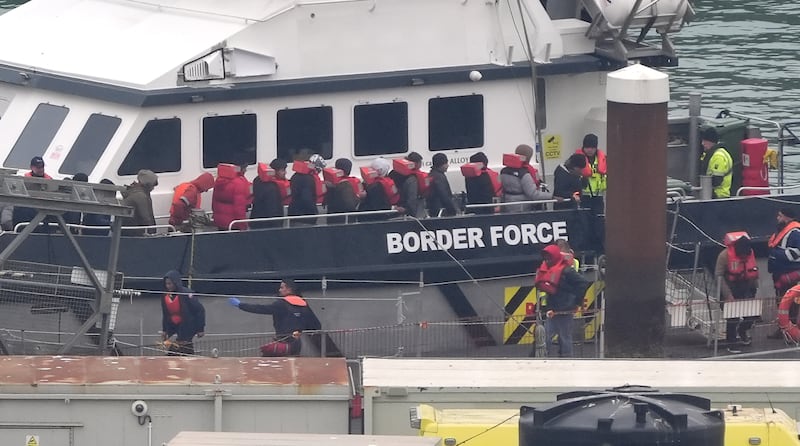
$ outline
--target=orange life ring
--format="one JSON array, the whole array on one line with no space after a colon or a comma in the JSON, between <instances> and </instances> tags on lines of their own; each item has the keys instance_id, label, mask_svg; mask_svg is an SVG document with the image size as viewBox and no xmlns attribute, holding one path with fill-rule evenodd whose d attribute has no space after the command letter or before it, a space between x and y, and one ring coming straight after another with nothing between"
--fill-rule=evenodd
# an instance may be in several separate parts
<instances>
[{"instance_id":1,"label":"orange life ring","mask_svg":"<svg viewBox=\"0 0 800 446\"><path fill-rule=\"evenodd\" d=\"M795 342L800 342L800 328L789 319L789 311L796 297L800 297L800 287L796 286L788 291L783 297L778 308L778 324L785 336Z\"/></svg>"}]
</instances>

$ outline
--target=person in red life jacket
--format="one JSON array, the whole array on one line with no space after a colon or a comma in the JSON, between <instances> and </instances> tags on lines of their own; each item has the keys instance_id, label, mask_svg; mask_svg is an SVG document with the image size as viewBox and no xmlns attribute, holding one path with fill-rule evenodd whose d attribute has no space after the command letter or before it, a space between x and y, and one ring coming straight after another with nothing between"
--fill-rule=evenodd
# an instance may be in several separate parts
<instances>
[{"instance_id":1,"label":"person in red life jacket","mask_svg":"<svg viewBox=\"0 0 800 446\"><path fill-rule=\"evenodd\" d=\"M482 152L477 152L469 158L469 163L479 163L483 165L481 174L477 176L465 177L465 185L468 204L489 204L494 202L494 198L501 196L503 192L500 180L499 173L488 168L488 157ZM475 214L490 214L494 212L493 207L481 207L470 210Z\"/></svg>"},{"instance_id":2,"label":"person in red life jacket","mask_svg":"<svg viewBox=\"0 0 800 446\"><path fill-rule=\"evenodd\" d=\"M322 202L324 195L324 186L318 174L325 168L325 162L323 157L318 154L314 154L309 157L309 160L301 164L295 162L294 172L290 180L291 195L292 199L288 209L288 215L292 216L311 215L318 215L317 204ZM293 220L291 224L315 224L317 219L305 219ZM304 167L306 170L299 170L298 167Z\"/></svg>"},{"instance_id":3,"label":"person in red life jacket","mask_svg":"<svg viewBox=\"0 0 800 446\"><path fill-rule=\"evenodd\" d=\"M190 355L194 354L193 340L195 336L203 337L205 328L205 309L191 289L184 286L179 271L171 270L162 278L166 292L161 300L162 316L162 340L167 347L170 355ZM176 337L174 342L170 340L172 336Z\"/></svg>"},{"instance_id":4,"label":"person in red life jacket","mask_svg":"<svg viewBox=\"0 0 800 446\"><path fill-rule=\"evenodd\" d=\"M424 217L424 208L423 193L427 186L419 187L427 182L424 173L420 171L423 159L419 153L413 151L404 157L405 159L414 163L413 171L406 175L393 169L388 175L393 181L399 193L399 200L397 204L397 209L410 216L419 218Z\"/></svg>"},{"instance_id":5,"label":"person in red life jacket","mask_svg":"<svg viewBox=\"0 0 800 446\"><path fill-rule=\"evenodd\" d=\"M547 318L545 324L548 356L555 356L568 357L572 356L573 323L574 313L581 309L586 291L591 284L574 270L571 262L566 261L559 247L555 243L545 247L542 251L542 262L536 273L535 284L537 291L545 293L545 302L542 306ZM557 334L559 341L557 345L553 343L553 339Z\"/></svg>"},{"instance_id":6,"label":"person in red life jacket","mask_svg":"<svg viewBox=\"0 0 800 446\"><path fill-rule=\"evenodd\" d=\"M300 337L304 330L321 330L321 325L319 320L303 298L300 291L291 279L285 279L281 282L278 293L281 298L269 304L253 304L243 303L236 297L229 298L229 304L243 311L251 313L272 315L275 334L274 340L264 345L260 348L262 355L266 357L287 356L296 356L300 354L302 345Z\"/></svg>"},{"instance_id":7,"label":"person in red life jacket","mask_svg":"<svg viewBox=\"0 0 800 446\"><path fill-rule=\"evenodd\" d=\"M502 186L504 203L526 201L530 201L547 200L552 198L552 194L542 189L544 189L535 167L530 164L534 154L533 148L528 145L523 144L517 146L514 153L521 156L524 162L522 166L518 168L505 166L500 172L500 179ZM534 209L534 205L515 205L503 207L504 212L522 212L529 211Z\"/></svg>"},{"instance_id":8,"label":"person in red life jacket","mask_svg":"<svg viewBox=\"0 0 800 446\"><path fill-rule=\"evenodd\" d=\"M575 152L586 157L586 166L582 171L582 181L583 187L582 196L582 203L583 207L591 209L594 214L604 214L604 197L607 187L606 179L607 177L607 162L606 155L602 150L598 149L598 139L597 135L589 133L584 136L582 147Z\"/></svg>"},{"instance_id":9,"label":"person in red life jacket","mask_svg":"<svg viewBox=\"0 0 800 446\"><path fill-rule=\"evenodd\" d=\"M724 302L731 302L737 299L755 299L758 286L759 273L749 235L744 232L727 233L724 239L725 248L717 257L715 268L715 276L720 287L720 299ZM755 318L749 317L745 318L731 318L726 321L726 341L729 345L728 349L738 341L747 346L752 342L748 331L752 328Z\"/></svg>"},{"instance_id":10,"label":"person in red life jacket","mask_svg":"<svg viewBox=\"0 0 800 446\"><path fill-rule=\"evenodd\" d=\"M351 176L352 167L352 163L349 159L341 158L336 160L335 164L335 168L343 172L344 177L338 179L336 184L326 183L326 191L325 203L328 213L337 213L354 212L358 209L360 202L366 195L360 179ZM327 217L328 224L335 223L345 223L345 217Z\"/></svg>"},{"instance_id":11,"label":"person in red life jacket","mask_svg":"<svg viewBox=\"0 0 800 446\"><path fill-rule=\"evenodd\" d=\"M772 274L773 281L776 294L776 300L778 304L790 287L800 283L800 225L797 221L797 211L793 208L786 207L779 210L776 217L777 221L776 231L768 240L768 272ZM790 310L791 320L796 320L800 306L793 304ZM769 335L770 338L779 339L784 338L779 328L778 330Z\"/></svg>"},{"instance_id":12,"label":"person in red life jacket","mask_svg":"<svg viewBox=\"0 0 800 446\"><path fill-rule=\"evenodd\" d=\"M253 181L253 201L250 215L251 219L284 217L284 205L288 205L291 200L290 182L286 178L287 162L279 157L270 162L269 166L263 163L258 164L258 174ZM283 221L250 222L250 229L256 229L278 227L283 225Z\"/></svg>"},{"instance_id":13,"label":"person in red life jacket","mask_svg":"<svg viewBox=\"0 0 800 446\"><path fill-rule=\"evenodd\" d=\"M399 193L393 180L388 175L392 166L386 158L377 158L372 161L370 167L376 176L371 182L365 180L365 197L362 201L359 207L359 211L379 211L396 209L401 213L405 210L397 206L400 199ZM381 214L359 216L359 221L378 221L390 219L391 213Z\"/></svg>"},{"instance_id":14,"label":"person in red life jacket","mask_svg":"<svg viewBox=\"0 0 800 446\"><path fill-rule=\"evenodd\" d=\"M582 172L586 165L586 157L579 154L573 154L565 162L556 167L553 178L553 196L558 202L554 204L553 210L566 209L576 209L580 206L581 200L582 180Z\"/></svg>"},{"instance_id":15,"label":"person in red life jacket","mask_svg":"<svg viewBox=\"0 0 800 446\"><path fill-rule=\"evenodd\" d=\"M456 208L453 202L452 192L446 175L449 165L447 155L440 153L436 153L432 158L432 167L428 176L430 180L430 190L426 200L429 217L443 216L452 216L456 215Z\"/></svg>"},{"instance_id":16,"label":"person in red life jacket","mask_svg":"<svg viewBox=\"0 0 800 446\"><path fill-rule=\"evenodd\" d=\"M154 215L151 193L158 184L158 179L155 173L150 170L144 169L138 172L136 181L126 187L128 188L122 193L124 205L133 207L134 211L132 217L123 217L122 226L154 226L156 223ZM125 230L122 235L140 236L144 234L145 230ZM147 233L155 233L155 228L148 228Z\"/></svg>"},{"instance_id":17,"label":"person in red life jacket","mask_svg":"<svg viewBox=\"0 0 800 446\"><path fill-rule=\"evenodd\" d=\"M211 173L204 172L192 181L182 183L175 187L170 208L170 213L169 224L177 227L189 219L193 209L197 209L201 208L202 194L212 188L215 183L215 179Z\"/></svg>"},{"instance_id":18,"label":"person in red life jacket","mask_svg":"<svg viewBox=\"0 0 800 446\"><path fill-rule=\"evenodd\" d=\"M36 215L38 211L34 208L25 207L16 205L8 208L6 212L11 214L11 221L9 226L13 229L17 224L30 222ZM52 179L45 171L45 164L43 158L39 156L36 156L31 159L30 166L30 171L24 174L25 177L31 177L48 179ZM50 232L50 227L48 223L55 223L55 220L47 217L42 224L33 231L38 233L45 232Z\"/></svg>"},{"instance_id":19,"label":"person in red life jacket","mask_svg":"<svg viewBox=\"0 0 800 446\"><path fill-rule=\"evenodd\" d=\"M231 223L235 220L242 220L247 219L247 212L252 200L251 183L245 178L246 165L241 166L221 163L218 167L218 175L213 188L212 200L213 224L220 230L228 230ZM249 225L245 222L238 222L231 228L235 230L247 230Z\"/></svg>"}]
</instances>

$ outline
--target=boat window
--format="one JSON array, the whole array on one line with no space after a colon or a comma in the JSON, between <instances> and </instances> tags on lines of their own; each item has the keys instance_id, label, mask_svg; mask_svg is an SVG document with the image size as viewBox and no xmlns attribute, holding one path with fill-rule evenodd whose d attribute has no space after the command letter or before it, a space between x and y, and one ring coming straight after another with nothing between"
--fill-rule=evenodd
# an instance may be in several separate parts
<instances>
[{"instance_id":1,"label":"boat window","mask_svg":"<svg viewBox=\"0 0 800 446\"><path fill-rule=\"evenodd\" d=\"M359 105L354 108L354 154L358 156L379 155L401 153L408 151L408 104L404 102Z\"/></svg>"},{"instance_id":2,"label":"boat window","mask_svg":"<svg viewBox=\"0 0 800 446\"><path fill-rule=\"evenodd\" d=\"M78 136L75 142L61 165L58 173L72 175L78 173L83 173L90 174L96 165L100 157L118 128L121 122L120 118L98 114L92 114Z\"/></svg>"},{"instance_id":3,"label":"boat window","mask_svg":"<svg viewBox=\"0 0 800 446\"><path fill-rule=\"evenodd\" d=\"M482 147L484 143L484 103L482 95L436 98L429 99L429 150L434 151Z\"/></svg>"},{"instance_id":4,"label":"boat window","mask_svg":"<svg viewBox=\"0 0 800 446\"><path fill-rule=\"evenodd\" d=\"M309 155L315 153L322 155L325 159L330 159L334 156L332 152L333 130L332 107L328 106L280 110L277 114L277 156L289 162L299 159L304 159Z\"/></svg>"},{"instance_id":5,"label":"boat window","mask_svg":"<svg viewBox=\"0 0 800 446\"><path fill-rule=\"evenodd\" d=\"M207 117L203 119L203 168L216 168L219 163L230 163L239 165L256 163L256 114L244 114L238 115Z\"/></svg>"},{"instance_id":6,"label":"boat window","mask_svg":"<svg viewBox=\"0 0 800 446\"><path fill-rule=\"evenodd\" d=\"M26 169L30 167L30 162L33 157L43 155L67 116L69 108L42 103L38 105L9 154L4 163L6 167L22 168Z\"/></svg>"},{"instance_id":7,"label":"boat window","mask_svg":"<svg viewBox=\"0 0 800 446\"><path fill-rule=\"evenodd\" d=\"M135 175L142 169L149 169L156 173L181 171L181 120L177 118L155 119L148 121L121 165L117 172L119 176Z\"/></svg>"}]
</instances>

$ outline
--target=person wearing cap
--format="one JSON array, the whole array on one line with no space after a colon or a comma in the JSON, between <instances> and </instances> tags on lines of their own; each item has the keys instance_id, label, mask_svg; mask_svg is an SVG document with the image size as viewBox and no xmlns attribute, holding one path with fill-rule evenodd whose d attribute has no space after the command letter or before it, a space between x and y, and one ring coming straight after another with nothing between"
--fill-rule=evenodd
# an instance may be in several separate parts
<instances>
[{"instance_id":1,"label":"person wearing cap","mask_svg":"<svg viewBox=\"0 0 800 446\"><path fill-rule=\"evenodd\" d=\"M258 174L254 179L252 183L253 192L252 207L250 215L251 219L284 217L284 204L288 204L291 198L289 180L286 179L287 162L281 158L275 158L269 164L269 170L260 162L258 169ZM250 223L250 228L257 229L283 226L283 221L255 221Z\"/></svg>"},{"instance_id":2,"label":"person wearing cap","mask_svg":"<svg viewBox=\"0 0 800 446\"><path fill-rule=\"evenodd\" d=\"M430 182L430 191L426 200L427 207L429 216L433 217L440 216L452 216L456 215L456 208L453 202L452 191L446 175L449 165L447 155L442 153L438 153L432 156L432 167L429 174Z\"/></svg>"},{"instance_id":3,"label":"person wearing cap","mask_svg":"<svg viewBox=\"0 0 800 446\"><path fill-rule=\"evenodd\" d=\"M573 154L565 162L556 167L553 178L553 198L559 201L553 205L554 210L565 209L577 209L581 203L582 177L583 170L586 166L586 156L579 154Z\"/></svg>"},{"instance_id":4,"label":"person wearing cap","mask_svg":"<svg viewBox=\"0 0 800 446\"><path fill-rule=\"evenodd\" d=\"M52 179L45 171L45 164L43 158L40 156L36 156L31 159L30 166L30 171L23 176L30 177L35 177L48 179Z\"/></svg>"},{"instance_id":5,"label":"person wearing cap","mask_svg":"<svg viewBox=\"0 0 800 446\"><path fill-rule=\"evenodd\" d=\"M503 202L535 201L542 200L547 200L552 198L552 194L546 191L541 189L541 182L538 176L538 171L529 163L533 159L534 149L528 145L522 144L517 146L514 153L521 156L525 162L521 168L504 167L500 172L500 180L502 185L503 195ZM515 205L502 208L506 212L521 212L533 209L531 205Z\"/></svg>"},{"instance_id":6,"label":"person wearing cap","mask_svg":"<svg viewBox=\"0 0 800 446\"><path fill-rule=\"evenodd\" d=\"M779 210L776 216L776 232L772 234L768 240L768 271L772 276L775 292L777 304L790 288L800 282L800 224L797 220L798 214L793 207L784 207ZM790 320L795 321L799 310L798 305L794 303L790 310ZM775 338L783 338L782 334L779 330L769 336Z\"/></svg>"},{"instance_id":7,"label":"person wearing cap","mask_svg":"<svg viewBox=\"0 0 800 446\"><path fill-rule=\"evenodd\" d=\"M424 216L424 204L420 194L419 180L420 176L415 173L421 169L423 158L419 153L413 151L404 157L415 164L414 173L407 175L403 175L395 170L392 170L388 175L394 182L398 190L400 198L397 207L403 209L406 215L419 218Z\"/></svg>"},{"instance_id":8,"label":"person wearing cap","mask_svg":"<svg viewBox=\"0 0 800 446\"><path fill-rule=\"evenodd\" d=\"M352 166L352 162L348 159L344 158L340 158L335 161L334 167L342 172L344 176L338 180L337 184L326 183L327 190L325 200L325 204L328 213L338 213L355 212L365 194L360 180L351 176ZM337 223L345 223L345 217L327 217L328 224Z\"/></svg>"},{"instance_id":9,"label":"person wearing cap","mask_svg":"<svg viewBox=\"0 0 800 446\"><path fill-rule=\"evenodd\" d=\"M758 287L759 273L749 235L745 232L734 232L726 234L724 241L726 248L721 251L717 258L714 271L716 280L720 288L719 293L720 300L724 302L732 302L739 299L755 299ZM740 317L726 319L726 341L729 351L734 352L734 346L738 341L743 345L748 345L752 342L748 331L753 327L754 317Z\"/></svg>"},{"instance_id":10,"label":"person wearing cap","mask_svg":"<svg viewBox=\"0 0 800 446\"><path fill-rule=\"evenodd\" d=\"M731 194L732 174L734 163L732 158L727 150L719 144L719 136L715 128L709 127L704 130L701 135L701 144L703 148L703 152L700 157L700 172L704 175L712 176L713 198L729 198Z\"/></svg>"},{"instance_id":11,"label":"person wearing cap","mask_svg":"<svg viewBox=\"0 0 800 446\"><path fill-rule=\"evenodd\" d=\"M583 195L582 202L584 206L593 210L595 214L600 214L604 212L604 195L607 188L606 184L607 166L606 154L598 148L598 136L592 133L584 135L582 147L575 152L586 157L587 165L582 171Z\"/></svg>"},{"instance_id":12,"label":"person wearing cap","mask_svg":"<svg viewBox=\"0 0 800 446\"><path fill-rule=\"evenodd\" d=\"M585 293L591 284L577 272L573 268L572 262L566 260L559 246L554 243L543 248L541 252L542 262L536 273L535 284L538 293L544 293L544 298L540 300L542 309L545 313L546 343L549 356L572 357L573 324L574 314L581 309ZM557 335L558 345L552 341Z\"/></svg>"},{"instance_id":13,"label":"person wearing cap","mask_svg":"<svg viewBox=\"0 0 800 446\"><path fill-rule=\"evenodd\" d=\"M155 173L151 170L143 169L138 172L136 181L126 187L126 190L122 193L124 205L132 207L134 210L132 217L123 217L122 226L155 226L155 220L152 202L151 193L158 184L158 179ZM143 235L145 230L126 230L123 234L134 236ZM151 234L155 232L155 228L151 228L146 231Z\"/></svg>"}]
</instances>

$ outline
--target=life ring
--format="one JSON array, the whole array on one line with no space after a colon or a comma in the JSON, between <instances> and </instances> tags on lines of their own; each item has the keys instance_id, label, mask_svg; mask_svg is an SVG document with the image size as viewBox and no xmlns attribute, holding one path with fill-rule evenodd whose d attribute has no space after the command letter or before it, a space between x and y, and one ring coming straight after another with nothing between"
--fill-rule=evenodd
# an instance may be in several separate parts
<instances>
[{"instance_id":1,"label":"life ring","mask_svg":"<svg viewBox=\"0 0 800 446\"><path fill-rule=\"evenodd\" d=\"M779 305L777 317L779 327L787 338L795 342L800 342L800 328L789 319L789 311L796 298L800 296L800 289L794 289L799 287L793 287L784 295Z\"/></svg>"}]
</instances>

